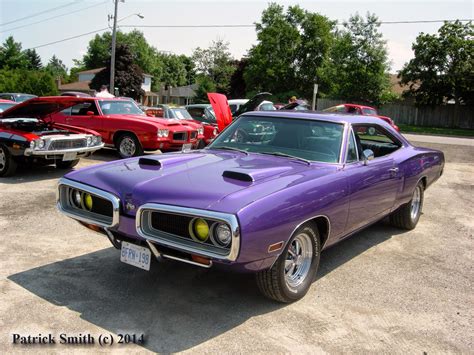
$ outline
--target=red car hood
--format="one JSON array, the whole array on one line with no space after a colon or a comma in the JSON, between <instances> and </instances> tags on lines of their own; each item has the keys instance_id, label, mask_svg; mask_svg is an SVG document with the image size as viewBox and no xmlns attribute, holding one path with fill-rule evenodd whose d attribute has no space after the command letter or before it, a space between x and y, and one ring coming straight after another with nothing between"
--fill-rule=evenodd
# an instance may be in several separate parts
<instances>
[{"instance_id":1,"label":"red car hood","mask_svg":"<svg viewBox=\"0 0 474 355\"><path fill-rule=\"evenodd\" d=\"M228 104L227 98L225 95L216 93L208 93L207 95L210 102L214 111L218 125L219 130L221 131L232 122L232 114L230 108Z\"/></svg>"},{"instance_id":2,"label":"red car hood","mask_svg":"<svg viewBox=\"0 0 474 355\"><path fill-rule=\"evenodd\" d=\"M2 113L0 113L0 118L12 118L16 117L31 118L38 118L43 119L50 115L75 105L86 101L88 99L73 97L60 96L54 97L41 97L33 98L18 104L6 110Z\"/></svg>"},{"instance_id":3,"label":"red car hood","mask_svg":"<svg viewBox=\"0 0 474 355\"><path fill-rule=\"evenodd\" d=\"M130 120L134 120L143 122L154 123L161 126L165 126L168 128L190 129L196 129L196 125L191 121L187 122L183 120L175 119L166 119L155 117L148 116L144 115L129 115L111 114L106 117L121 119L125 118Z\"/></svg>"}]
</instances>

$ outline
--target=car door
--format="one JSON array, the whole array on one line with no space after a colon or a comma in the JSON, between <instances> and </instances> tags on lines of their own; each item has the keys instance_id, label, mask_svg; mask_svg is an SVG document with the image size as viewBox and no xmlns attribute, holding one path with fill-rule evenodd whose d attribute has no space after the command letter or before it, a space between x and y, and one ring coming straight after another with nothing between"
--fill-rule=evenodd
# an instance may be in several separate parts
<instances>
[{"instance_id":1,"label":"car door","mask_svg":"<svg viewBox=\"0 0 474 355\"><path fill-rule=\"evenodd\" d=\"M104 136L103 124L96 105L95 101L87 101L71 107L70 111L66 114L65 119L65 123L74 126L83 127L94 130Z\"/></svg>"},{"instance_id":2,"label":"car door","mask_svg":"<svg viewBox=\"0 0 474 355\"><path fill-rule=\"evenodd\" d=\"M401 183L401 178L398 165L392 154L400 148L402 144L389 135L381 126L373 125L354 125L349 136L348 154L345 168L348 178L348 183L350 191L350 205L346 228L348 232L358 229L380 218L389 212L394 205L398 189ZM363 151L369 149L374 150L374 159L364 162Z\"/></svg>"}]
</instances>

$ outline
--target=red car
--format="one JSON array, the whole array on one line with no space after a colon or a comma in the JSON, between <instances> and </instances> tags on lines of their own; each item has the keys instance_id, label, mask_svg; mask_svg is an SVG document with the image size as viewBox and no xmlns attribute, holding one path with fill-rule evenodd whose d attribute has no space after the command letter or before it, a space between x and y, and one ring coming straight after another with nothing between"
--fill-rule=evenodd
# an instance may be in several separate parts
<instances>
[{"instance_id":1,"label":"red car","mask_svg":"<svg viewBox=\"0 0 474 355\"><path fill-rule=\"evenodd\" d=\"M13 106L17 104L17 102L10 100L8 100L0 99L0 112L6 111L8 109Z\"/></svg>"},{"instance_id":2,"label":"red car","mask_svg":"<svg viewBox=\"0 0 474 355\"><path fill-rule=\"evenodd\" d=\"M53 121L92 129L100 133L105 144L116 148L119 154L123 158L142 155L143 151L166 150L180 150L185 145L191 147L197 146L198 140L198 131L195 127L178 120L170 120L147 116L132 100L115 98L111 99L92 97L90 98L77 98L80 103L68 109L57 113L52 117Z\"/></svg>"},{"instance_id":3,"label":"red car","mask_svg":"<svg viewBox=\"0 0 474 355\"><path fill-rule=\"evenodd\" d=\"M154 109L156 110L155 115L157 117L162 117L168 119L176 119L183 120L187 123L195 127L199 130L198 143L197 148L203 148L213 140L217 136L218 132L218 128L212 125L207 124L194 119L187 110L183 107L171 107L167 105L157 105Z\"/></svg>"},{"instance_id":4,"label":"red car","mask_svg":"<svg viewBox=\"0 0 474 355\"><path fill-rule=\"evenodd\" d=\"M79 158L89 155L104 146L98 133L90 130L52 122L50 116L56 112L77 104L79 99L72 97L43 97L34 98L12 106L0 114L0 177L10 176L15 173L18 164L39 164L44 165L55 164L57 168L69 169L79 163Z\"/></svg>"},{"instance_id":5,"label":"red car","mask_svg":"<svg viewBox=\"0 0 474 355\"><path fill-rule=\"evenodd\" d=\"M376 109L372 107L368 106L353 104L342 104L335 106L323 110L323 112L333 112L353 114L357 115L374 116L384 120L385 121L398 131L399 131L399 128L390 117L384 116L379 115Z\"/></svg>"}]
</instances>

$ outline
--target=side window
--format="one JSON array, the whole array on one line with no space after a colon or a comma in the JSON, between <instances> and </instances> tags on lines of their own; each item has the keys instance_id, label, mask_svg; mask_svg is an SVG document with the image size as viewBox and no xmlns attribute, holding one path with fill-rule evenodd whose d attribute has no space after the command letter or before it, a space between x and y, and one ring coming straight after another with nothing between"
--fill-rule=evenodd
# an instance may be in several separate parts
<instances>
[{"instance_id":1,"label":"side window","mask_svg":"<svg viewBox=\"0 0 474 355\"><path fill-rule=\"evenodd\" d=\"M77 115L86 115L88 111L90 111L94 112L94 115L98 115L98 112L96 107L94 103L89 102L85 102L74 106L71 109L70 115L74 116Z\"/></svg>"},{"instance_id":2,"label":"side window","mask_svg":"<svg viewBox=\"0 0 474 355\"><path fill-rule=\"evenodd\" d=\"M390 154L395 151L399 149L402 145L397 139L393 137L381 127L377 125L354 125L354 131L357 136L356 139L360 141L360 144L363 150L369 149L373 151L375 158L384 156Z\"/></svg>"},{"instance_id":3,"label":"side window","mask_svg":"<svg viewBox=\"0 0 474 355\"><path fill-rule=\"evenodd\" d=\"M202 109L198 108L189 108L187 109L190 114L193 118L197 120L202 121L202 113L203 115Z\"/></svg>"},{"instance_id":4,"label":"side window","mask_svg":"<svg viewBox=\"0 0 474 355\"><path fill-rule=\"evenodd\" d=\"M350 135L346 162L349 163L358 161L358 155L357 146L352 129Z\"/></svg>"}]
</instances>

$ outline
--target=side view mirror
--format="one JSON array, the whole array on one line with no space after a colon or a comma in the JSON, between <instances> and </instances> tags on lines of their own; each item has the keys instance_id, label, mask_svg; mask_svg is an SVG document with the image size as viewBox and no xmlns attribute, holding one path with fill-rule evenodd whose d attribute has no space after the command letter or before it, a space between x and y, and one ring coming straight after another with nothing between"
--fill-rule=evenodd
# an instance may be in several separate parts
<instances>
[{"instance_id":1,"label":"side view mirror","mask_svg":"<svg viewBox=\"0 0 474 355\"><path fill-rule=\"evenodd\" d=\"M92 111L87 111L86 114L88 116L93 116L95 113Z\"/></svg>"},{"instance_id":2,"label":"side view mirror","mask_svg":"<svg viewBox=\"0 0 474 355\"><path fill-rule=\"evenodd\" d=\"M364 165L367 165L369 161L374 159L374 152L372 150L368 149L367 149L363 151L362 156Z\"/></svg>"}]
</instances>

